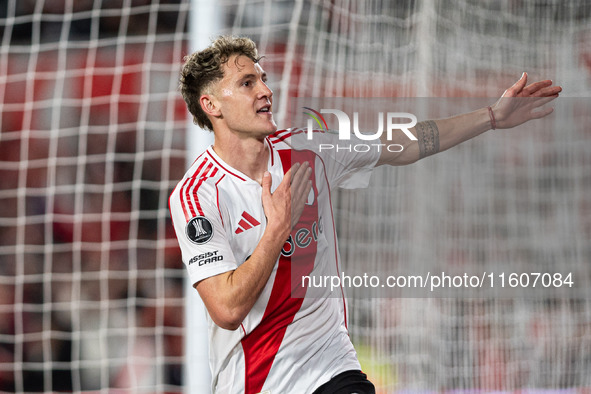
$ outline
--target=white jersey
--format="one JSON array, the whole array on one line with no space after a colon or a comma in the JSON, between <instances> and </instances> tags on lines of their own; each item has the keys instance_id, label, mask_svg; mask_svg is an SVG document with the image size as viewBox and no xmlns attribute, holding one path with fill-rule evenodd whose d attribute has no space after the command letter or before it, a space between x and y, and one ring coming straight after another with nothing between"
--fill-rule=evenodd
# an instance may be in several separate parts
<instances>
[{"instance_id":1,"label":"white jersey","mask_svg":"<svg viewBox=\"0 0 591 394\"><path fill-rule=\"evenodd\" d=\"M305 134L303 129L293 130L280 130L265 140L270 150L268 169L272 176L272 192L279 185L286 171L296 162L308 161L313 169L313 186L299 223L292 231L259 298L238 329L233 331L220 328L208 317L213 392L223 394L253 394L262 392L271 394L310 393L342 371L361 369L347 331L345 299L341 288L338 297L328 294L320 297L301 286L302 275L339 275L339 257L329 189L336 187L361 187L367 184L371 170L377 161L379 153L333 152L314 152L310 150L297 150L292 147L295 138ZM250 257L262 236L266 226L266 220L261 200L262 188L260 184L225 163L210 147L196 160L170 196L170 209L182 256L193 284L212 276L236 269Z\"/></svg>"}]
</instances>

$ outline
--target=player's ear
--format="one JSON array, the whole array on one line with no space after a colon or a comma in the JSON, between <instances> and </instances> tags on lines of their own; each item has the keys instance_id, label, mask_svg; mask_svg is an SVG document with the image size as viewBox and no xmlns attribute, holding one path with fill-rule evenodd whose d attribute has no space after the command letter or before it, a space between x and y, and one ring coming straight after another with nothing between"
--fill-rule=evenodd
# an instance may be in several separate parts
<instances>
[{"instance_id":1,"label":"player's ear","mask_svg":"<svg viewBox=\"0 0 591 394\"><path fill-rule=\"evenodd\" d=\"M215 117L219 117L221 114L218 103L214 95L209 94L205 94L200 97L199 102L202 109L207 115Z\"/></svg>"}]
</instances>

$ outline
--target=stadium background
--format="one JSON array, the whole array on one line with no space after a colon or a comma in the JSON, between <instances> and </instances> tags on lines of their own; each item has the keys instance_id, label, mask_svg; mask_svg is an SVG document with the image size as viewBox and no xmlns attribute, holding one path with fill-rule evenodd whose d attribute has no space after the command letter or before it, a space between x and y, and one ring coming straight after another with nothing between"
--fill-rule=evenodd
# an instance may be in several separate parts
<instances>
[{"instance_id":1,"label":"stadium background","mask_svg":"<svg viewBox=\"0 0 591 394\"><path fill-rule=\"evenodd\" d=\"M532 79L551 78L564 87L569 123L511 139L489 133L480 140L414 166L375 174L372 195L347 191L338 196L337 216L345 265L361 259L355 253L364 252L363 268L383 272L414 259L438 261L443 268L483 259L499 269L532 270L531 266L574 271L581 286L572 298L444 299L391 299L351 295L349 328L365 369L382 392L455 390L590 389L591 381L591 316L589 263L591 259L591 167L588 102L591 88L591 6L587 1L531 0L354 1L342 0L254 1L104 0L0 0L0 119L0 390L10 392L88 391L181 392L185 381L184 271L168 215L167 197L193 155L186 130L201 140L208 134L189 128L185 107L176 88L179 67L206 23L209 38L221 33L245 34L257 41L274 93L280 127L290 115L290 97L496 97L526 70ZM215 21L198 19L206 8ZM484 174L493 177L479 184Z\"/></svg>"}]
</instances>

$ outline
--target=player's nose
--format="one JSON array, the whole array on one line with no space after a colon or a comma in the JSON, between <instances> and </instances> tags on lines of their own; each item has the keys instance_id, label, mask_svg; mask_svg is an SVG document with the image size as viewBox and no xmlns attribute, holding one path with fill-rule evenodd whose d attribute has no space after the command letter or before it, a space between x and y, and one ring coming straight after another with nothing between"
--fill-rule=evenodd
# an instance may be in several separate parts
<instances>
[{"instance_id":1,"label":"player's nose","mask_svg":"<svg viewBox=\"0 0 591 394\"><path fill-rule=\"evenodd\" d=\"M265 82L260 83L259 98L263 98L266 97L270 99L272 97L273 93L273 92Z\"/></svg>"}]
</instances>

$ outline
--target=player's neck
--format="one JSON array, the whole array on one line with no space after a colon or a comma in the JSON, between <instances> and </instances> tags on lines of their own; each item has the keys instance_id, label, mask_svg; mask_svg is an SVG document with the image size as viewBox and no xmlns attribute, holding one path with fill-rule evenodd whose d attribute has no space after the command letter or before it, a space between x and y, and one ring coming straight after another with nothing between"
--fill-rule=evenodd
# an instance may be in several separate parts
<instances>
[{"instance_id":1,"label":"player's neck","mask_svg":"<svg viewBox=\"0 0 591 394\"><path fill-rule=\"evenodd\" d=\"M217 155L229 165L261 184L263 175L267 168L269 149L263 138L260 140L252 138L242 139L235 139L231 140L215 137L213 148Z\"/></svg>"}]
</instances>

